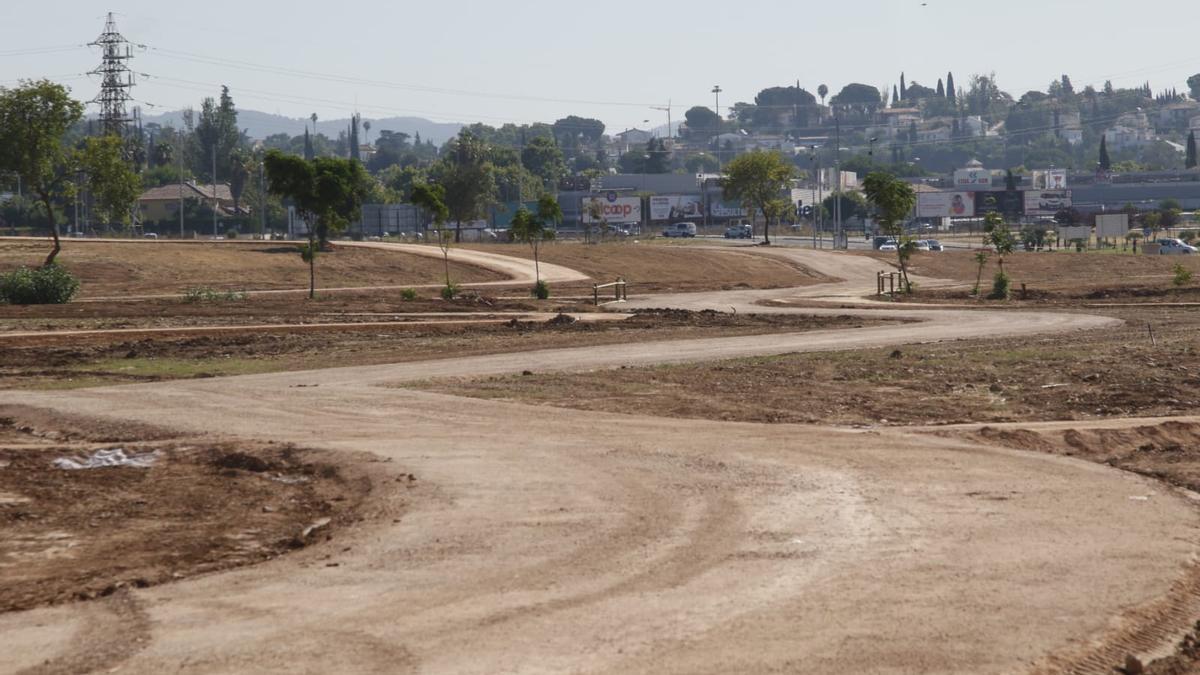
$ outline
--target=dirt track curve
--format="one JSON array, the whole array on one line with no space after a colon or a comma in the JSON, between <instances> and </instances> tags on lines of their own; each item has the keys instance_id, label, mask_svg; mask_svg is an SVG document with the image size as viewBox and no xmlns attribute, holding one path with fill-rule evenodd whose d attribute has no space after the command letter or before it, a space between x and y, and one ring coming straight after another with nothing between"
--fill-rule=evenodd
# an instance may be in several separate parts
<instances>
[{"instance_id":1,"label":"dirt track curve","mask_svg":"<svg viewBox=\"0 0 1200 675\"><path fill-rule=\"evenodd\" d=\"M373 452L420 476L422 494L401 522L368 522L327 549L316 547L262 565L63 607L0 616L0 672L76 672L96 667L125 673L310 672L396 673L597 672L984 672L1045 671L1111 672L1111 651L1126 645L1144 655L1167 649L1197 615L1192 560L1196 553L1198 514L1188 498L1149 480L1078 460L995 448L913 432L723 423L555 410L421 393L395 385L432 376L591 368L808 350L831 350L973 337L1106 328L1115 321L1072 313L860 309L915 322L858 329L546 351L417 363L43 393L0 392L0 400L242 437ZM879 262L817 251L779 252L849 281L801 291L755 291L649 298L637 305L750 310L763 301L798 296L850 302L872 285Z\"/></svg>"}]
</instances>

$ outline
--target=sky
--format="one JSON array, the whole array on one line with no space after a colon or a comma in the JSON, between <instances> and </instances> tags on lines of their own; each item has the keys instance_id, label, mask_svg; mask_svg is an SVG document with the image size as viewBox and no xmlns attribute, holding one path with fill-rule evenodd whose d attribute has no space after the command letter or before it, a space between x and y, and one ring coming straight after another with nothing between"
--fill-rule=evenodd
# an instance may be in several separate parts
<instances>
[{"instance_id":1,"label":"sky","mask_svg":"<svg viewBox=\"0 0 1200 675\"><path fill-rule=\"evenodd\" d=\"M389 2L374 0L340 3L297 0L288 3L218 0L196 3L126 0L107 8L82 0L6 3L0 25L0 86L12 86L18 79L47 77L70 86L77 99L90 100L99 89L99 78L84 75L99 64L99 50L84 46L102 32L106 10L114 12L120 31L139 47L131 66L142 75L133 94L151 114L195 105L228 84L238 107L297 117L343 118L357 110L366 118L417 116L446 122L550 122L569 114L600 118L612 133L629 128L666 125L669 102L676 124L691 105L715 106L713 87L719 84L722 113L766 87L799 84L813 93L822 82L834 93L850 81L890 88L904 71L908 81L932 86L950 70L961 88L974 73L995 73L1000 87L1016 96L1068 73L1077 89L1111 79L1117 88L1150 81L1153 90L1186 89L1186 78L1200 71L1200 23L1191 0L1145 0L1135 3L1106 0L1009 0L1002 4L939 0L870 0L784 3L777 0L694 0L676 3L616 1L586 5L538 0L515 2Z\"/></svg>"}]
</instances>

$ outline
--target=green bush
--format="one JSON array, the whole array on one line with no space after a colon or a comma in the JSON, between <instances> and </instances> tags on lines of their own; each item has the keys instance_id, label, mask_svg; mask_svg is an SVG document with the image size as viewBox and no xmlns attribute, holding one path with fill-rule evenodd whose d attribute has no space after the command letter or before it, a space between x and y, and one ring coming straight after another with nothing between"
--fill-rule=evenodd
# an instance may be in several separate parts
<instances>
[{"instance_id":1,"label":"green bush","mask_svg":"<svg viewBox=\"0 0 1200 675\"><path fill-rule=\"evenodd\" d=\"M225 238L230 240L237 239L239 235L237 230L233 229L230 229L225 232Z\"/></svg>"},{"instance_id":2,"label":"green bush","mask_svg":"<svg viewBox=\"0 0 1200 675\"><path fill-rule=\"evenodd\" d=\"M1197 232L1194 230L1184 230L1179 233L1179 238L1186 243L1191 244L1197 237Z\"/></svg>"},{"instance_id":3,"label":"green bush","mask_svg":"<svg viewBox=\"0 0 1200 675\"><path fill-rule=\"evenodd\" d=\"M993 287L989 298L996 300L1005 300L1009 299L1010 293L1010 278L1003 272L997 272L993 280Z\"/></svg>"},{"instance_id":4,"label":"green bush","mask_svg":"<svg viewBox=\"0 0 1200 675\"><path fill-rule=\"evenodd\" d=\"M1174 286L1181 287L1190 283L1193 277L1193 273L1181 264L1177 263L1173 268L1174 275L1173 280Z\"/></svg>"},{"instance_id":5,"label":"green bush","mask_svg":"<svg viewBox=\"0 0 1200 675\"><path fill-rule=\"evenodd\" d=\"M407 288L401 290L400 294L402 299L406 301L413 301L417 299L418 295L416 290L411 288Z\"/></svg>"},{"instance_id":6,"label":"green bush","mask_svg":"<svg viewBox=\"0 0 1200 675\"><path fill-rule=\"evenodd\" d=\"M550 296L550 290L546 281L542 280L538 280L535 286L532 290L532 296L540 300L547 300Z\"/></svg>"},{"instance_id":7,"label":"green bush","mask_svg":"<svg viewBox=\"0 0 1200 675\"><path fill-rule=\"evenodd\" d=\"M21 268L0 276L0 302L18 305L65 304L73 298L79 287L79 281L64 268L56 264L38 268Z\"/></svg>"},{"instance_id":8,"label":"green bush","mask_svg":"<svg viewBox=\"0 0 1200 675\"><path fill-rule=\"evenodd\" d=\"M460 289L458 285L452 282L444 286L441 291L441 297L445 300L452 300L459 295Z\"/></svg>"}]
</instances>

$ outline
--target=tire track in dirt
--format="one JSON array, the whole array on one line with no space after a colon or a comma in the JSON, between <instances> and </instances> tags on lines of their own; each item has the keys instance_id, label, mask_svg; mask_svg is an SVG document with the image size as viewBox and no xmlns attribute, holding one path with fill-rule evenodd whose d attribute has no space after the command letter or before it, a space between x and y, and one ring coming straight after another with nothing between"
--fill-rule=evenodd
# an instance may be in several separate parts
<instances>
[{"instance_id":1,"label":"tire track in dirt","mask_svg":"<svg viewBox=\"0 0 1200 675\"><path fill-rule=\"evenodd\" d=\"M18 675L65 675L115 669L148 646L151 636L151 622L145 610L129 590L121 590L102 600L77 604L83 614L81 628L71 637L69 646L63 653L48 659L44 663L19 671Z\"/></svg>"}]
</instances>

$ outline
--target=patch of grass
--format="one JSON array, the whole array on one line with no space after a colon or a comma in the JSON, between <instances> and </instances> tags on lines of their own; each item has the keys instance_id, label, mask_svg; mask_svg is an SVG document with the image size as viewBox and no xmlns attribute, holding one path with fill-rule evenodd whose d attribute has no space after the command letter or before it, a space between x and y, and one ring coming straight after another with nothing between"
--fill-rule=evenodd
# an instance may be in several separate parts
<instances>
[{"instance_id":1,"label":"patch of grass","mask_svg":"<svg viewBox=\"0 0 1200 675\"><path fill-rule=\"evenodd\" d=\"M189 303L240 302L246 300L246 293L239 291L221 291L213 289L209 287L191 287L186 290L183 295L183 302Z\"/></svg>"}]
</instances>

